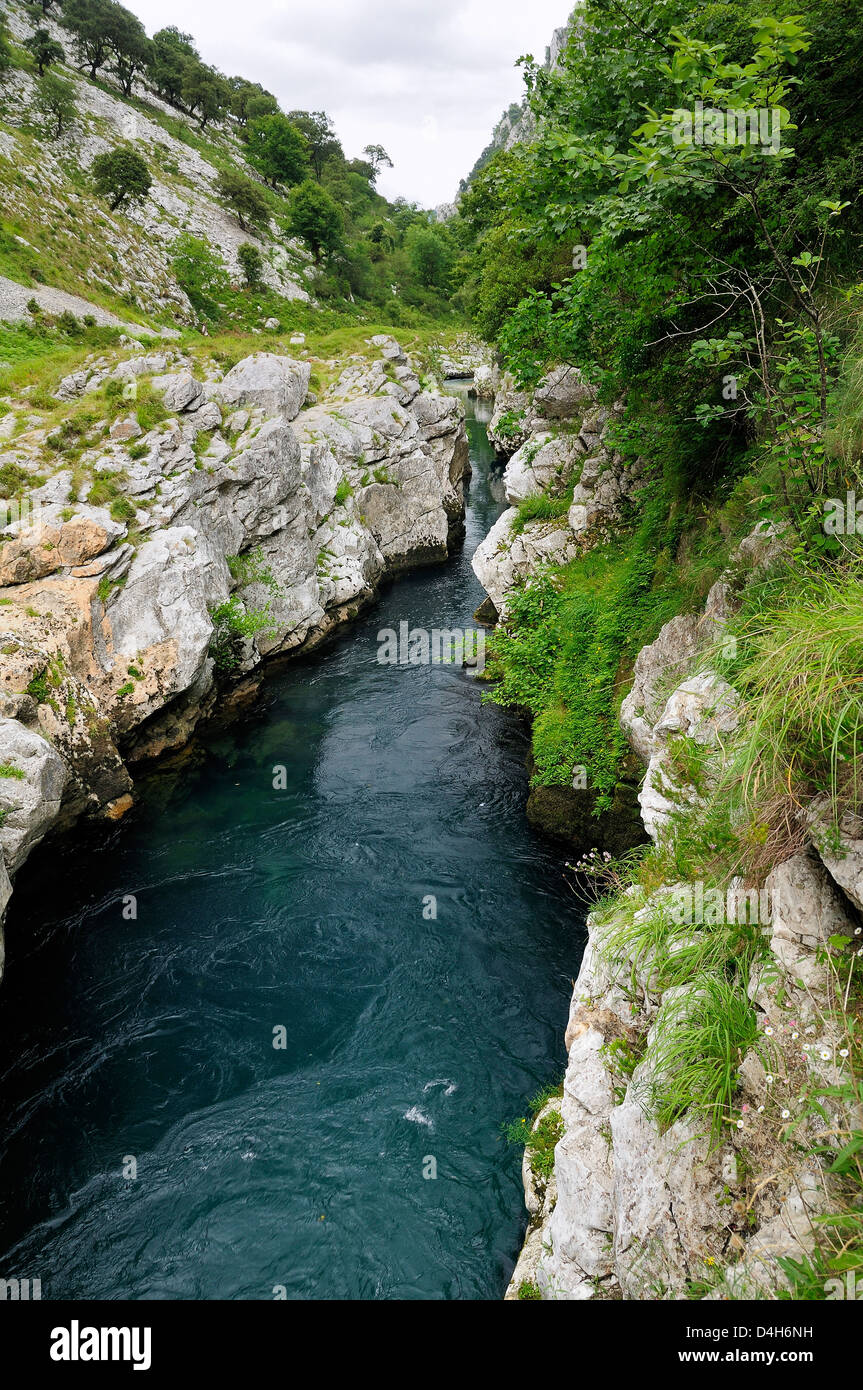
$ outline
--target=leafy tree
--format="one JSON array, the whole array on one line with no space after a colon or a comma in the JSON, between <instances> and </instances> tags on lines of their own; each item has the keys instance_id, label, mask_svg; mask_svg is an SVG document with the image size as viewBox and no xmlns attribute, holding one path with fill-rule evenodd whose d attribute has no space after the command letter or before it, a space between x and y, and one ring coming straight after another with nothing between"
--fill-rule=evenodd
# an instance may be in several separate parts
<instances>
[{"instance_id":1,"label":"leafy tree","mask_svg":"<svg viewBox=\"0 0 863 1390\"><path fill-rule=\"evenodd\" d=\"M43 14L47 15L55 3L59 5L61 0L40 0L42 10Z\"/></svg>"},{"instance_id":2,"label":"leafy tree","mask_svg":"<svg viewBox=\"0 0 863 1390\"><path fill-rule=\"evenodd\" d=\"M529 60L524 68L535 131L533 142L495 156L462 197L457 237L469 258L468 286L478 325L493 333L506 363L528 387L554 362L570 362L586 371L608 399L627 397L627 428L680 492L681 504L761 459L762 515L776 505L799 526L825 480L824 424L831 414L842 328L835 302L838 284L856 273L863 236L863 208L855 197L863 161L863 111L852 96L863 30L860 8L847 0L802 0L791 8L771 0L702 5L698 0L584 0L562 60L551 73Z\"/></svg>"},{"instance_id":3,"label":"leafy tree","mask_svg":"<svg viewBox=\"0 0 863 1390\"><path fill-rule=\"evenodd\" d=\"M276 98L262 87L241 77L232 77L227 80L227 86L230 93L229 102L229 110L244 130L250 121L260 117L277 113L279 108Z\"/></svg>"},{"instance_id":4,"label":"leafy tree","mask_svg":"<svg viewBox=\"0 0 863 1390\"><path fill-rule=\"evenodd\" d=\"M269 208L265 198L260 189L255 183L233 170L223 170L218 174L217 189L222 200L236 215L243 230L247 230L248 225L256 226L267 223L269 216Z\"/></svg>"},{"instance_id":5,"label":"leafy tree","mask_svg":"<svg viewBox=\"0 0 863 1390\"><path fill-rule=\"evenodd\" d=\"M151 43L139 19L119 3L110 3L106 17L106 35L112 61L111 66L119 79L124 96L131 96L134 80L145 71L151 56Z\"/></svg>"},{"instance_id":6,"label":"leafy tree","mask_svg":"<svg viewBox=\"0 0 863 1390\"><path fill-rule=\"evenodd\" d=\"M42 76L46 68L57 62L61 63L65 61L65 53L60 43L54 40L47 29L39 27L35 30L34 34L24 41L24 46L30 53L36 63L38 75Z\"/></svg>"},{"instance_id":7,"label":"leafy tree","mask_svg":"<svg viewBox=\"0 0 863 1390\"><path fill-rule=\"evenodd\" d=\"M37 80L36 106L40 113L49 121L53 123L53 136L58 139L74 121L77 113L74 84L49 71Z\"/></svg>"},{"instance_id":8,"label":"leafy tree","mask_svg":"<svg viewBox=\"0 0 863 1390\"><path fill-rule=\"evenodd\" d=\"M229 94L225 81L215 70L201 63L189 63L186 67L182 87L182 98L191 114L198 113L201 129L205 128L210 122L218 121L223 115L228 104Z\"/></svg>"},{"instance_id":9,"label":"leafy tree","mask_svg":"<svg viewBox=\"0 0 863 1390\"><path fill-rule=\"evenodd\" d=\"M431 289L446 290L452 265L452 255L443 237L433 230L431 226L413 226L409 230L405 239L405 248L409 264L413 273L422 285Z\"/></svg>"},{"instance_id":10,"label":"leafy tree","mask_svg":"<svg viewBox=\"0 0 863 1390\"><path fill-rule=\"evenodd\" d=\"M218 316L219 307L212 296L224 292L229 285L224 265L207 242L188 233L182 233L174 242L172 248L172 267L178 282L197 311L212 317Z\"/></svg>"},{"instance_id":11,"label":"leafy tree","mask_svg":"<svg viewBox=\"0 0 863 1390\"><path fill-rule=\"evenodd\" d=\"M63 11L64 25L74 36L76 58L81 65L88 68L91 79L95 79L97 70L105 65L111 52L108 36L112 20L112 0L65 0Z\"/></svg>"},{"instance_id":12,"label":"leafy tree","mask_svg":"<svg viewBox=\"0 0 863 1390\"><path fill-rule=\"evenodd\" d=\"M155 32L152 40L147 69L149 78L159 95L177 107L180 103L186 68L190 62L195 63L200 61L192 36L179 30L173 25Z\"/></svg>"},{"instance_id":13,"label":"leafy tree","mask_svg":"<svg viewBox=\"0 0 863 1390\"><path fill-rule=\"evenodd\" d=\"M254 288L261 284L263 273L263 257L260 249L251 243L244 243L239 246L237 253L238 260L242 269L248 288Z\"/></svg>"},{"instance_id":14,"label":"leafy tree","mask_svg":"<svg viewBox=\"0 0 863 1390\"><path fill-rule=\"evenodd\" d=\"M365 146L363 151L373 171L373 181L375 180L382 167L386 166L390 168L394 167L393 162L382 145L378 144L374 144Z\"/></svg>"},{"instance_id":15,"label":"leafy tree","mask_svg":"<svg viewBox=\"0 0 863 1390\"><path fill-rule=\"evenodd\" d=\"M92 171L96 192L109 200L110 209L114 211L123 205L146 197L152 185L152 181L146 162L135 150L127 146L121 146L114 150L98 155L93 162Z\"/></svg>"},{"instance_id":16,"label":"leafy tree","mask_svg":"<svg viewBox=\"0 0 863 1390\"><path fill-rule=\"evenodd\" d=\"M308 141L298 128L279 112L252 119L248 124L247 137L248 160L271 186L282 184L292 185L302 182L308 173L310 151Z\"/></svg>"},{"instance_id":17,"label":"leafy tree","mask_svg":"<svg viewBox=\"0 0 863 1390\"><path fill-rule=\"evenodd\" d=\"M341 210L332 197L313 180L306 180L295 189L292 196L288 224L289 233L306 241L313 254L316 264L320 264L323 254L331 255L341 244L344 222Z\"/></svg>"},{"instance_id":18,"label":"leafy tree","mask_svg":"<svg viewBox=\"0 0 863 1390\"><path fill-rule=\"evenodd\" d=\"M325 164L332 159L344 159L342 147L334 131L330 117L324 111L308 112L294 110L288 113L288 120L304 134L309 144L310 157L316 178L320 182Z\"/></svg>"}]
</instances>

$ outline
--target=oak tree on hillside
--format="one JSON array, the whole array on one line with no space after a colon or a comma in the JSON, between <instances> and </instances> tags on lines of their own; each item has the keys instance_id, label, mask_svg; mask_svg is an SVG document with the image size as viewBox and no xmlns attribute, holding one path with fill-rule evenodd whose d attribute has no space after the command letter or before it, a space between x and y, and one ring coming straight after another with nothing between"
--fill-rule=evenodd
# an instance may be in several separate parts
<instances>
[{"instance_id":1,"label":"oak tree on hillside","mask_svg":"<svg viewBox=\"0 0 863 1390\"><path fill-rule=\"evenodd\" d=\"M47 29L39 27L35 30L34 34L24 41L24 46L34 59L39 77L43 75L46 68L57 62L65 62L65 53L60 43L53 39Z\"/></svg>"},{"instance_id":2,"label":"oak tree on hillside","mask_svg":"<svg viewBox=\"0 0 863 1390\"><path fill-rule=\"evenodd\" d=\"M89 70L90 79L95 79L98 68L104 66L111 52L108 37L112 16L111 11L113 0L65 0L63 12L63 24L74 35L76 60Z\"/></svg>"},{"instance_id":3,"label":"oak tree on hillside","mask_svg":"<svg viewBox=\"0 0 863 1390\"><path fill-rule=\"evenodd\" d=\"M131 96L134 80L145 71L150 57L151 43L141 23L135 15L117 3L110 7L107 34L112 68L119 80L124 96Z\"/></svg>"},{"instance_id":4,"label":"oak tree on hillside","mask_svg":"<svg viewBox=\"0 0 863 1390\"><path fill-rule=\"evenodd\" d=\"M36 105L38 111L50 124L53 138L58 139L69 127L73 122L77 113L74 84L52 72L47 72L37 80Z\"/></svg>"},{"instance_id":5,"label":"oak tree on hillside","mask_svg":"<svg viewBox=\"0 0 863 1390\"><path fill-rule=\"evenodd\" d=\"M303 134L280 112L252 119L249 123L247 137L247 155L249 161L272 187L281 184L293 185L302 182L308 173L310 153L309 143Z\"/></svg>"},{"instance_id":6,"label":"oak tree on hillside","mask_svg":"<svg viewBox=\"0 0 863 1390\"><path fill-rule=\"evenodd\" d=\"M226 83L219 73L204 64L189 62L186 67L182 87L182 98L190 114L197 114L202 130L210 123L221 119L228 105L230 94Z\"/></svg>"},{"instance_id":7,"label":"oak tree on hillside","mask_svg":"<svg viewBox=\"0 0 863 1390\"><path fill-rule=\"evenodd\" d=\"M142 199L148 195L152 182L145 160L129 146L122 146L109 152L101 154L93 161L92 172L96 192L108 199L111 212L125 204Z\"/></svg>"},{"instance_id":8,"label":"oak tree on hillside","mask_svg":"<svg viewBox=\"0 0 863 1390\"><path fill-rule=\"evenodd\" d=\"M227 78L227 86L230 92L229 108L232 114L243 129L243 135L249 122L260 117L277 113L279 108L277 99L259 84L237 76Z\"/></svg>"},{"instance_id":9,"label":"oak tree on hillside","mask_svg":"<svg viewBox=\"0 0 863 1390\"><path fill-rule=\"evenodd\" d=\"M316 265L320 264L323 254L331 254L340 246L344 225L341 209L331 196L313 180L307 180L295 189L292 197L288 223L289 233L304 240L312 251Z\"/></svg>"},{"instance_id":10,"label":"oak tree on hillside","mask_svg":"<svg viewBox=\"0 0 863 1390\"><path fill-rule=\"evenodd\" d=\"M316 178L320 182L324 167L328 160L335 158L343 158L342 146L335 133L330 117L324 111L310 112L295 110L288 113L288 120L302 132L309 144L311 162Z\"/></svg>"},{"instance_id":11,"label":"oak tree on hillside","mask_svg":"<svg viewBox=\"0 0 863 1390\"><path fill-rule=\"evenodd\" d=\"M247 230L249 225L258 226L266 223L269 217L269 207L259 186L234 170L222 170L218 175L217 190L221 199L236 215L242 229Z\"/></svg>"},{"instance_id":12,"label":"oak tree on hillside","mask_svg":"<svg viewBox=\"0 0 863 1390\"><path fill-rule=\"evenodd\" d=\"M383 166L394 168L393 162L382 145L378 144L371 144L364 147L363 153L366 157L373 170L373 181L376 180L378 174Z\"/></svg>"},{"instance_id":13,"label":"oak tree on hillside","mask_svg":"<svg viewBox=\"0 0 863 1390\"><path fill-rule=\"evenodd\" d=\"M190 63L200 63L200 57L195 47L192 35L182 32L174 26L169 26L156 32L152 38L147 68L148 77L160 96L174 106L179 106L187 68Z\"/></svg>"}]
</instances>

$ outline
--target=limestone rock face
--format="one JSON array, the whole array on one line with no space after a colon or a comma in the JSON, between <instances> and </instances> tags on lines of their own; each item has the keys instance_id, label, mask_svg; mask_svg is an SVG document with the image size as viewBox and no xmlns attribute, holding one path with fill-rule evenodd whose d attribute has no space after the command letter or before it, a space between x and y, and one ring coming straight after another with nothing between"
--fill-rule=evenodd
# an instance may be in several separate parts
<instances>
[{"instance_id":1,"label":"limestone rock face","mask_svg":"<svg viewBox=\"0 0 863 1390\"><path fill-rule=\"evenodd\" d=\"M475 553L471 564L501 619L507 617L507 597L512 588L532 578L544 564L563 565L594 543L603 529L612 529L620 522L627 504L644 481L642 459L626 464L619 453L605 446L606 431L617 411L598 410L593 404L594 392L572 368L555 368L533 394L515 391L506 383L498 393L488 435L501 453L511 453L504 475L505 496L514 508L502 515ZM561 513L556 517L529 519L516 526L518 504L541 495L559 503ZM567 509L564 499L572 487L572 502Z\"/></svg>"},{"instance_id":2,"label":"limestone rock face","mask_svg":"<svg viewBox=\"0 0 863 1390\"><path fill-rule=\"evenodd\" d=\"M168 410L176 412L194 410L204 400L204 386L187 370L172 376L153 377L153 389L162 392L164 404Z\"/></svg>"},{"instance_id":3,"label":"limestone rock face","mask_svg":"<svg viewBox=\"0 0 863 1390\"><path fill-rule=\"evenodd\" d=\"M40 526L11 526L3 533L0 548L0 585L17 585L41 578L66 566L79 566L101 554L126 534L126 525L113 519L106 509L81 504L71 519L64 521L57 506L45 508Z\"/></svg>"},{"instance_id":4,"label":"limestone rock face","mask_svg":"<svg viewBox=\"0 0 863 1390\"><path fill-rule=\"evenodd\" d=\"M504 483L507 501L514 506L527 498L549 491L556 486L560 488L565 486L577 461L583 454L583 446L578 436L554 436L550 434L536 434L512 456L504 472Z\"/></svg>"},{"instance_id":5,"label":"limestone rock face","mask_svg":"<svg viewBox=\"0 0 863 1390\"><path fill-rule=\"evenodd\" d=\"M563 365L553 369L540 384L534 394L534 407L540 415L548 419L571 419L577 412L579 408L585 407L594 399L594 391L584 380L579 371L574 367Z\"/></svg>"},{"instance_id":6,"label":"limestone rock face","mask_svg":"<svg viewBox=\"0 0 863 1390\"><path fill-rule=\"evenodd\" d=\"M812 823L820 856L832 878L859 911L863 911L863 819L851 813L844 814L840 819L838 830L830 824L826 806L819 801L812 809Z\"/></svg>"},{"instance_id":7,"label":"limestone rock face","mask_svg":"<svg viewBox=\"0 0 863 1390\"><path fill-rule=\"evenodd\" d=\"M5 866L13 872L24 862L30 851L57 819L68 774L62 759L42 736L26 728L14 719L0 717L0 747L3 761L0 770L0 808L4 813L0 839Z\"/></svg>"},{"instance_id":8,"label":"limestone rock face","mask_svg":"<svg viewBox=\"0 0 863 1390\"><path fill-rule=\"evenodd\" d=\"M811 850L781 864L768 878L770 958L752 971L749 994L758 1012L761 1041L741 1061L735 1111L741 1118L715 1143L700 1116L683 1114L662 1133L651 1112L651 1046L670 1019L699 1014L699 981L663 989L652 962L609 949L616 918L588 919L589 938L573 993L566 1035L568 1062L560 1111L565 1132L556 1147L553 1178L539 1206L530 1183L524 1184L532 1223L507 1296L515 1299L521 1281L530 1281L549 1300L684 1298L693 1282L714 1290L705 1297L770 1298L788 1287L779 1259L799 1260L812 1250L813 1219L831 1206L825 1178L808 1157L784 1143L779 1108L797 1106L797 1091L842 1086L841 1039L829 1012L829 973L821 953L830 935L854 932L854 913ZM829 1125L841 1133L850 1122L839 1101L824 1098L825 1110L810 1120L795 1119L800 1132L815 1141ZM635 911L637 919L661 910L662 888ZM628 1051L637 1064L622 1068L616 1059Z\"/></svg>"},{"instance_id":9,"label":"limestone rock face","mask_svg":"<svg viewBox=\"0 0 863 1390\"><path fill-rule=\"evenodd\" d=\"M552 369L533 392L516 390L511 377L506 375L498 381L493 415L488 427L489 439L501 455L510 455L521 448L530 438L557 423L577 421L591 408L596 393L576 368L563 365Z\"/></svg>"},{"instance_id":10,"label":"limestone rock face","mask_svg":"<svg viewBox=\"0 0 863 1390\"><path fill-rule=\"evenodd\" d=\"M738 725L738 696L731 686L713 673L707 672L687 679L673 692L652 732L653 749L639 798L645 828L654 840L660 839L671 815L682 807L693 804L699 799L696 789L683 781L676 767L675 739L689 739L701 747L711 746L733 733Z\"/></svg>"},{"instance_id":11,"label":"limestone rock face","mask_svg":"<svg viewBox=\"0 0 863 1390\"><path fill-rule=\"evenodd\" d=\"M228 408L248 407L259 408L269 415L277 414L289 421L294 419L299 412L307 393L311 368L309 362L302 362L268 353L258 353L243 360L230 370L218 385L215 396Z\"/></svg>"},{"instance_id":12,"label":"limestone rock face","mask_svg":"<svg viewBox=\"0 0 863 1390\"><path fill-rule=\"evenodd\" d=\"M687 673L699 647L699 623L696 615L682 615L672 619L662 629L654 642L642 648L637 656L632 686L621 707L620 720L632 746L646 764L654 752L654 726L659 722L670 687Z\"/></svg>"},{"instance_id":13,"label":"limestone rock face","mask_svg":"<svg viewBox=\"0 0 863 1390\"><path fill-rule=\"evenodd\" d=\"M196 681L205 663L213 626L209 610L228 598L230 578L225 560L191 526L163 530L142 546L130 566L125 583L107 607L106 618L110 633L108 670L119 668L124 684L129 665L140 661L149 678L138 684L123 706L138 722Z\"/></svg>"},{"instance_id":14,"label":"limestone rock face","mask_svg":"<svg viewBox=\"0 0 863 1390\"><path fill-rule=\"evenodd\" d=\"M576 539L572 532L558 521L537 522L517 533L513 525L517 516L516 508L510 508L501 515L472 557L472 568L492 601L500 617L505 617L508 607L508 595L514 586L532 577L543 563L564 564L578 553Z\"/></svg>"},{"instance_id":15,"label":"limestone rock face","mask_svg":"<svg viewBox=\"0 0 863 1390\"><path fill-rule=\"evenodd\" d=\"M117 364L103 358L65 385L67 393L84 393L110 376L126 385L136 432L96 428L81 455L84 486L63 466L32 491L41 512L28 530L17 523L0 536L0 595L4 600L0 646L0 765L29 739L42 756L26 764L41 779L0 779L10 810L1 838L10 874L51 823L88 815L117 816L130 802L131 779L124 765L182 745L215 701L218 682L252 673L266 655L315 644L369 601L384 577L409 567L444 560L463 532L464 484L470 469L461 402L422 388L417 372L394 337L381 334L376 355L351 358L318 404L303 411L312 364L271 353L255 353L222 376L214 364L203 381L179 352L135 353ZM139 384L162 398L169 417L144 434L133 415ZM111 510L84 500L102 478L111 488Z\"/></svg>"}]
</instances>

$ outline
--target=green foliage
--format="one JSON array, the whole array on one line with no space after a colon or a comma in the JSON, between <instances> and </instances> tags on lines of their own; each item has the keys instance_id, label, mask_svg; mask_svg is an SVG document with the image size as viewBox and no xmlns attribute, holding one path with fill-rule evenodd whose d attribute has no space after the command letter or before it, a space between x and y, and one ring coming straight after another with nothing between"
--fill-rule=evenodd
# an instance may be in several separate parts
<instances>
[{"instance_id":1,"label":"green foliage","mask_svg":"<svg viewBox=\"0 0 863 1390\"><path fill-rule=\"evenodd\" d=\"M238 248L237 255L247 286L251 289L256 288L261 282L263 274L263 257L260 249L251 243L244 243Z\"/></svg>"},{"instance_id":2,"label":"green foliage","mask_svg":"<svg viewBox=\"0 0 863 1390\"><path fill-rule=\"evenodd\" d=\"M329 116L324 111L308 112L293 110L288 113L288 120L300 131L307 141L309 156L316 179L320 182L327 164L340 161L344 158L341 145L335 133Z\"/></svg>"},{"instance_id":3,"label":"green foliage","mask_svg":"<svg viewBox=\"0 0 863 1390\"><path fill-rule=\"evenodd\" d=\"M96 192L108 199L110 208L114 211L126 203L140 200L146 197L152 185L152 180L146 163L137 151L127 146L122 146L99 155L93 160L92 175Z\"/></svg>"},{"instance_id":4,"label":"green foliage","mask_svg":"<svg viewBox=\"0 0 863 1390\"><path fill-rule=\"evenodd\" d=\"M62 63L65 59L65 54L61 45L51 37L50 33L46 28L38 27L31 36L24 41L24 46L32 56L37 68L39 78L44 74L45 69L58 62Z\"/></svg>"},{"instance_id":5,"label":"green foliage","mask_svg":"<svg viewBox=\"0 0 863 1390\"><path fill-rule=\"evenodd\" d=\"M8 460L0 466L0 496L7 499L17 496L29 481L27 473L17 464Z\"/></svg>"},{"instance_id":6,"label":"green foliage","mask_svg":"<svg viewBox=\"0 0 863 1390\"><path fill-rule=\"evenodd\" d=\"M240 588L253 584L261 584L274 593L278 591L279 586L268 564L260 546L239 555L227 557L228 569Z\"/></svg>"},{"instance_id":7,"label":"green foliage","mask_svg":"<svg viewBox=\"0 0 863 1390\"><path fill-rule=\"evenodd\" d=\"M48 678L48 668L46 667L32 678L28 684L27 689L27 693L39 704L47 702L51 689Z\"/></svg>"},{"instance_id":8,"label":"green foliage","mask_svg":"<svg viewBox=\"0 0 863 1390\"><path fill-rule=\"evenodd\" d=\"M542 1089L528 1104L529 1115L504 1126L504 1136L507 1143L523 1146L528 1150L532 1173L546 1182L553 1171L555 1146L563 1134L563 1123L559 1109L551 1105L541 1119L536 1118L552 1099L561 1096L562 1086L550 1085Z\"/></svg>"},{"instance_id":9,"label":"green foliage","mask_svg":"<svg viewBox=\"0 0 863 1390\"><path fill-rule=\"evenodd\" d=\"M622 545L602 545L558 571L547 570L511 595L509 616L504 626L494 631L489 644L488 673L500 678L485 698L506 706L525 708L533 715L534 782L538 785L570 785L575 765L586 767L588 785L597 792L596 815L609 806L627 748L616 714L627 687L625 676L638 651L681 606L683 594L675 582L670 547L676 535L667 525L661 498L643 517L635 537ZM558 504L549 502L553 515Z\"/></svg>"},{"instance_id":10,"label":"green foliage","mask_svg":"<svg viewBox=\"0 0 863 1390\"><path fill-rule=\"evenodd\" d=\"M747 590L741 611L731 624L724 643L735 653L715 663L740 694L745 718L741 735L730 750L711 799L710 843L720 846L730 875L740 871L750 874L770 865L788 841L800 805L825 796L824 819L836 826L844 812L863 813L863 721L859 696L860 671L863 666L863 620L860 601L863 577L860 558L854 555L841 570L820 572L807 566L789 576L786 571ZM694 831L704 836L704 827L696 825Z\"/></svg>"},{"instance_id":11,"label":"green foliage","mask_svg":"<svg viewBox=\"0 0 863 1390\"><path fill-rule=\"evenodd\" d=\"M225 169L220 171L217 181L217 191L223 202L236 214L242 228L246 230L248 226L258 226L267 222L270 214L269 207L258 185L234 170Z\"/></svg>"},{"instance_id":12,"label":"green foliage","mask_svg":"<svg viewBox=\"0 0 863 1390\"><path fill-rule=\"evenodd\" d=\"M512 529L515 534L520 534L528 523L535 520L550 520L567 516L570 504L570 497L552 497L545 493L538 493L524 499L517 505L517 514L512 523Z\"/></svg>"},{"instance_id":13,"label":"green foliage","mask_svg":"<svg viewBox=\"0 0 863 1390\"><path fill-rule=\"evenodd\" d=\"M147 67L148 77L161 97L174 105L178 105L181 97L186 67L190 61L200 61L191 35L183 33L173 25L156 32L153 36Z\"/></svg>"},{"instance_id":14,"label":"green foliage","mask_svg":"<svg viewBox=\"0 0 863 1390\"><path fill-rule=\"evenodd\" d=\"M708 1117L715 1139L730 1118L731 1101L738 1084L739 1069L748 1050L755 1045L759 1036L755 1010L742 988L722 976L700 975L694 996L682 1004L675 999L661 1008L648 1054L650 1063L649 1106L664 1129L689 1110Z\"/></svg>"},{"instance_id":15,"label":"green foliage","mask_svg":"<svg viewBox=\"0 0 863 1390\"><path fill-rule=\"evenodd\" d=\"M863 16L843 0L804 0L792 14L768 1L705 7L694 0L634 1L626 7L585 0L571 45L552 73L527 59L524 72L537 133L534 143L497 155L475 176L461 203L459 235L467 251L466 297L480 326L495 337L522 385L533 385L552 362L573 362L599 385L607 399L628 395L630 413L662 420L663 443L702 485L735 475L769 436L763 466L771 471L774 506L802 530L808 500L823 491L827 469L822 442L843 345L824 291L859 261L863 217L854 199L855 173L863 162L863 118L856 108L850 121L839 115L851 98L855 47L863 37ZM707 139L693 133L696 102L707 108ZM692 416L704 424L705 436L692 448ZM709 112L722 111L725 123L716 139ZM813 133L835 125L829 142Z\"/></svg>"},{"instance_id":16,"label":"green foliage","mask_svg":"<svg viewBox=\"0 0 863 1390\"><path fill-rule=\"evenodd\" d=\"M255 118L248 123L246 138L248 160L270 185L292 185L302 182L309 170L310 150L308 141L302 132L281 113L273 113Z\"/></svg>"},{"instance_id":17,"label":"green foliage","mask_svg":"<svg viewBox=\"0 0 863 1390\"><path fill-rule=\"evenodd\" d=\"M6 77L15 65L9 42L8 29L4 17L0 15L0 83L4 82Z\"/></svg>"},{"instance_id":18,"label":"green foliage","mask_svg":"<svg viewBox=\"0 0 863 1390\"><path fill-rule=\"evenodd\" d=\"M221 118L229 100L229 93L227 85L221 75L201 62L188 61L184 68L182 84L182 99L189 113L198 115L201 129L205 129L208 124Z\"/></svg>"},{"instance_id":19,"label":"green foliage","mask_svg":"<svg viewBox=\"0 0 863 1390\"><path fill-rule=\"evenodd\" d=\"M188 233L181 233L172 246L172 266L179 285L184 290L193 306L198 312L206 316L218 316L219 310L215 297L224 293L228 285L228 279L223 263L209 243Z\"/></svg>"},{"instance_id":20,"label":"green foliage","mask_svg":"<svg viewBox=\"0 0 863 1390\"><path fill-rule=\"evenodd\" d=\"M518 1288L517 1296L519 1300L542 1300L542 1294L539 1288L536 1284L523 1279Z\"/></svg>"},{"instance_id":21,"label":"green foliage","mask_svg":"<svg viewBox=\"0 0 863 1390\"><path fill-rule=\"evenodd\" d=\"M134 521L136 516L136 510L134 505L128 497L116 497L110 501L109 509L111 517L116 521L126 523L130 523Z\"/></svg>"},{"instance_id":22,"label":"green foliage","mask_svg":"<svg viewBox=\"0 0 863 1390\"><path fill-rule=\"evenodd\" d=\"M241 667L244 643L261 633L273 631L272 618L268 604L258 609L246 609L238 594L234 592L227 601L213 609L211 613L213 628L209 649L216 674L226 679L236 674Z\"/></svg>"},{"instance_id":23,"label":"green foliage","mask_svg":"<svg viewBox=\"0 0 863 1390\"><path fill-rule=\"evenodd\" d=\"M427 288L447 290L452 266L452 254L444 236L431 226L415 225L409 229L405 239L405 249L409 265L421 284Z\"/></svg>"},{"instance_id":24,"label":"green foliage","mask_svg":"<svg viewBox=\"0 0 863 1390\"><path fill-rule=\"evenodd\" d=\"M59 139L73 122L77 114L74 84L48 71L38 79L36 93L36 109L49 123L50 132L55 139Z\"/></svg>"},{"instance_id":25,"label":"green foliage","mask_svg":"<svg viewBox=\"0 0 863 1390\"><path fill-rule=\"evenodd\" d=\"M292 196L288 222L289 233L307 242L317 264L324 254L331 255L340 246L344 227L344 220L339 206L326 191L313 181L307 180L297 187Z\"/></svg>"}]
</instances>

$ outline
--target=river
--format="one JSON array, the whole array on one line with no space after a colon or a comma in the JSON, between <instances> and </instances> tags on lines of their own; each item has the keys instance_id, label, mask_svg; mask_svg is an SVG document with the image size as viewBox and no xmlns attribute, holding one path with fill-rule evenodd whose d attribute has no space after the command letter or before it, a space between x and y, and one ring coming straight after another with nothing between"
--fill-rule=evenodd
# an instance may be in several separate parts
<instances>
[{"instance_id":1,"label":"river","mask_svg":"<svg viewBox=\"0 0 863 1390\"><path fill-rule=\"evenodd\" d=\"M377 661L379 628L467 628L483 595L469 558L503 508L502 491L486 436L484 407L467 401L473 470L464 549L448 563L398 580L329 646L270 675L252 712L198 740L187 759L142 781L138 806L118 827L68 837L37 852L20 875L7 928L7 973L0 1000L0 1277L42 1278L42 1297L114 1299L498 1299L505 1289L525 1226L519 1149L505 1142L501 1130L541 1085L563 1074L566 1011L583 944L583 914L563 879L563 854L531 830L524 816L526 733L513 715L481 703L481 686L458 666L386 666Z\"/></svg>"}]
</instances>

